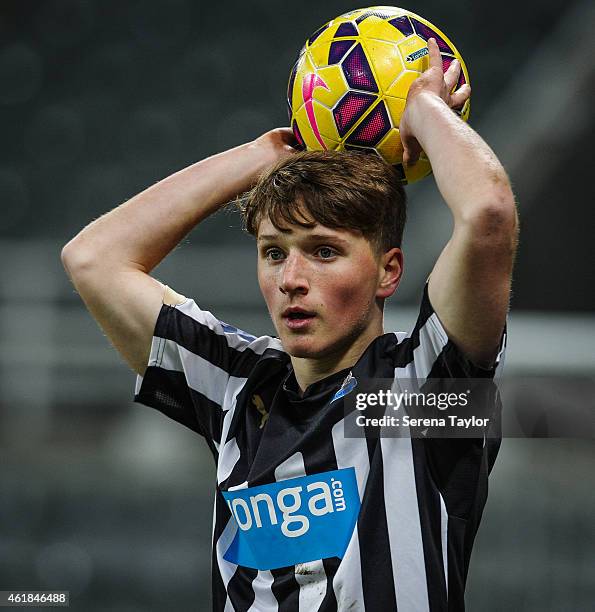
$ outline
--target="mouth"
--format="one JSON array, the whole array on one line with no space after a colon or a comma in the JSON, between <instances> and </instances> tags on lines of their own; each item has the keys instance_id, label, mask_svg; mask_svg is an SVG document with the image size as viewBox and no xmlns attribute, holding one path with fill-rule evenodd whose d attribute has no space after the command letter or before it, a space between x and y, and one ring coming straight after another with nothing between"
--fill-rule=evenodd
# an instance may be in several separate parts
<instances>
[{"instance_id":1,"label":"mouth","mask_svg":"<svg viewBox=\"0 0 595 612\"><path fill-rule=\"evenodd\" d=\"M310 325L316 316L316 314L299 308L288 308L283 312L282 317L285 326L292 330L304 329Z\"/></svg>"}]
</instances>

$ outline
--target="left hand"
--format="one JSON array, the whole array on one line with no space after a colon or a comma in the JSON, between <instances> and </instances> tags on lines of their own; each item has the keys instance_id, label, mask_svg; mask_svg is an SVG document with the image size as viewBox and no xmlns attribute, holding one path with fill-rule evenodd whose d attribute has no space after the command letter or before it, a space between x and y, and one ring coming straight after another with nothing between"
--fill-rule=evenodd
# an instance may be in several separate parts
<instances>
[{"instance_id":1,"label":"left hand","mask_svg":"<svg viewBox=\"0 0 595 612\"><path fill-rule=\"evenodd\" d=\"M412 109L415 105L415 101L426 94L437 96L452 109L459 108L469 99L471 91L469 84L464 84L457 90L453 92L453 88L458 81L461 70L460 62L456 59L451 63L447 71L443 73L441 52L434 38L429 38L428 42L429 60L429 68L412 83L408 92L406 105L399 126L400 135L403 146L403 163L408 166L416 163L419 158L422 149L413 132L411 124Z\"/></svg>"}]
</instances>

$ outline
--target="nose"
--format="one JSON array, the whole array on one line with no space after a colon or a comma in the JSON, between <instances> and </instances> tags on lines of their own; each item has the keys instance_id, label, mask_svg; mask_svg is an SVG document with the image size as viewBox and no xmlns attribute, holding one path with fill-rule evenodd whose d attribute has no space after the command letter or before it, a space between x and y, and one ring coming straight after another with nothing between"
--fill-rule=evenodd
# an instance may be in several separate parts
<instances>
[{"instance_id":1,"label":"nose","mask_svg":"<svg viewBox=\"0 0 595 612\"><path fill-rule=\"evenodd\" d=\"M284 294L307 294L309 290L309 283L307 277L306 263L300 254L293 252L288 255L283 265L280 277L279 291Z\"/></svg>"}]
</instances>

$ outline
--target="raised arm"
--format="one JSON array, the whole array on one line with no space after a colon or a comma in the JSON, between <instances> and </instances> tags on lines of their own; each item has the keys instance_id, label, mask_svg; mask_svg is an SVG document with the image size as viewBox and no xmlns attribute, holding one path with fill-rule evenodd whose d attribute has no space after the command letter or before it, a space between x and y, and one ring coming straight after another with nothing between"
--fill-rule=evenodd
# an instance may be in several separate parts
<instances>
[{"instance_id":1,"label":"raised arm","mask_svg":"<svg viewBox=\"0 0 595 612\"><path fill-rule=\"evenodd\" d=\"M455 93L450 93L459 76L460 65L454 61L447 72L443 73L439 49L434 39L429 39L430 68L411 85L400 127L403 142L405 163L415 163L422 148L429 158L437 185L453 216L454 224L453 234L436 262L429 281L429 297L435 311L451 340L469 357L479 365L489 366L494 360L505 323L509 302L513 264L517 240L517 216L514 198L506 172L494 153L481 137L451 110L463 104L470 94L469 86L465 85Z\"/></svg>"},{"instance_id":2,"label":"raised arm","mask_svg":"<svg viewBox=\"0 0 595 612\"><path fill-rule=\"evenodd\" d=\"M143 374L147 364L154 327L164 298L165 286L149 275L160 262L197 224L239 194L247 190L263 170L283 157L292 153L293 134L289 128L280 128L268 132L254 141L196 163L164 179L88 225L62 249L62 262L75 287L92 315L129 365L139 374ZM176 297L170 293L169 300Z\"/></svg>"}]
</instances>

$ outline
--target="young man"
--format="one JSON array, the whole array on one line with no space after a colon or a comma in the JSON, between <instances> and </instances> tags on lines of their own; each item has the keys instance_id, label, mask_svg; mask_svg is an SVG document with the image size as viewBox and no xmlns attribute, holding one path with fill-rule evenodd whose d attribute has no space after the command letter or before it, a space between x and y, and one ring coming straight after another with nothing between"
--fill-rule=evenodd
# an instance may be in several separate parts
<instances>
[{"instance_id":1,"label":"young man","mask_svg":"<svg viewBox=\"0 0 595 612\"><path fill-rule=\"evenodd\" d=\"M344 399L360 378L493 377L502 355L516 237L516 211L506 172L483 140L451 111L470 96L467 86L451 94L459 69L456 63L443 75L438 47L429 40L431 66L412 86L400 127L406 163L414 163L422 148L429 157L440 192L453 214L454 230L426 284L418 319L411 333L383 333L383 302L395 292L404 267L400 244L405 217L405 198L394 171L378 159L354 154L295 152L289 129L276 129L247 144L205 160L174 174L89 225L62 250L63 262L85 304L138 376L135 399L157 408L205 437L218 464L213 536L213 601L215 610L343 610L456 611L464 609L464 587L471 549L486 497L488 477L499 443L482 439L347 438L343 435ZM259 283L279 337L254 337L224 323L148 275L197 223L255 184L243 207L247 227L257 238Z\"/></svg>"}]
</instances>

